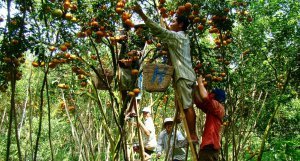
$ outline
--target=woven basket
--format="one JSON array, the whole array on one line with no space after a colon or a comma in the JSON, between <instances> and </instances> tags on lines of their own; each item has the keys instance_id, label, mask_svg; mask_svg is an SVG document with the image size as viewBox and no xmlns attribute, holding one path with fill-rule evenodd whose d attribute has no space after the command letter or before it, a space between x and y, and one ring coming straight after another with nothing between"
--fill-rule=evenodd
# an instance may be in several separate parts
<instances>
[{"instance_id":1,"label":"woven basket","mask_svg":"<svg viewBox=\"0 0 300 161\"><path fill-rule=\"evenodd\" d=\"M174 71L174 68L171 66L164 64L146 64L143 68L143 85L146 91L151 92L165 92L168 87L171 81L172 76Z\"/></svg>"},{"instance_id":2,"label":"woven basket","mask_svg":"<svg viewBox=\"0 0 300 161\"><path fill-rule=\"evenodd\" d=\"M100 76L100 78L99 78L96 73L94 74L92 78L95 84L95 87L100 90L108 90L109 88L106 83L106 77L108 82L110 84L111 84L113 79L113 73L112 71L107 69L103 69L105 74L103 74L103 72L101 68L97 68L97 70Z\"/></svg>"}]
</instances>

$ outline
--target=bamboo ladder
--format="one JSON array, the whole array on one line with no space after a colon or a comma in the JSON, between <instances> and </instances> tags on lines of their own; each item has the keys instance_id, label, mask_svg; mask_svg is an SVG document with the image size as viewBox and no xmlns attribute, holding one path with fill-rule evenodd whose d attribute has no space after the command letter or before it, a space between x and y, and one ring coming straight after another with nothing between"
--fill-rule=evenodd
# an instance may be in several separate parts
<instances>
[{"instance_id":1,"label":"bamboo ladder","mask_svg":"<svg viewBox=\"0 0 300 161\"><path fill-rule=\"evenodd\" d=\"M174 84L175 94L175 98L177 98L177 101L180 112L182 114L183 118L182 120L183 120L184 129L187 135L188 142L191 149L192 160L195 161L197 161L197 154L194 146L191 139L189 130L186 118L182 105L181 98L178 97L178 93L176 92L178 92L176 87ZM193 108L192 106L191 108Z\"/></svg>"}]
</instances>

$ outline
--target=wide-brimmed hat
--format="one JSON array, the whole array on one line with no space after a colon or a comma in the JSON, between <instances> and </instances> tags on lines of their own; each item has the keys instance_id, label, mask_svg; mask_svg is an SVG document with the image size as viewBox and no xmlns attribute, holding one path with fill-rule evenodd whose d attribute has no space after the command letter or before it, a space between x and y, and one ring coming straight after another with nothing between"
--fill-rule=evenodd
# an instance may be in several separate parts
<instances>
[{"instance_id":1,"label":"wide-brimmed hat","mask_svg":"<svg viewBox=\"0 0 300 161\"><path fill-rule=\"evenodd\" d=\"M144 107L142 111L142 112L146 112L151 114L151 110L150 107Z\"/></svg>"},{"instance_id":2,"label":"wide-brimmed hat","mask_svg":"<svg viewBox=\"0 0 300 161\"><path fill-rule=\"evenodd\" d=\"M173 118L165 118L164 121L164 125L169 122L173 122Z\"/></svg>"}]
</instances>

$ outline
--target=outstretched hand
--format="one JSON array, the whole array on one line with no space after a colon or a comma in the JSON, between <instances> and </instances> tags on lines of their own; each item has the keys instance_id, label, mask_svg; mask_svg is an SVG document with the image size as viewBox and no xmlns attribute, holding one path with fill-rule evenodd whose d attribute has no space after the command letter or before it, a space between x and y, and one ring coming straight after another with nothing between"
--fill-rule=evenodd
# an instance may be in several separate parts
<instances>
[{"instance_id":1,"label":"outstretched hand","mask_svg":"<svg viewBox=\"0 0 300 161\"><path fill-rule=\"evenodd\" d=\"M159 153L158 154L157 152L156 157L158 160L161 156L161 154Z\"/></svg>"},{"instance_id":2,"label":"outstretched hand","mask_svg":"<svg viewBox=\"0 0 300 161\"><path fill-rule=\"evenodd\" d=\"M197 80L198 85L201 84L202 84L203 80L202 75L200 75Z\"/></svg>"}]
</instances>

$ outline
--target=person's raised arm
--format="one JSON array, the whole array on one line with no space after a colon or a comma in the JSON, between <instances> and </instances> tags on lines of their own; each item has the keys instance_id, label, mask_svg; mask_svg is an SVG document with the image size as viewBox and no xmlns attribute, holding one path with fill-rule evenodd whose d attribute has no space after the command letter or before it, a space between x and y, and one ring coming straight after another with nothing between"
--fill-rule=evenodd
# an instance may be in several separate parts
<instances>
[{"instance_id":1,"label":"person's raised arm","mask_svg":"<svg viewBox=\"0 0 300 161\"><path fill-rule=\"evenodd\" d=\"M141 128L146 135L149 136L150 136L150 132L151 133L139 119L138 123Z\"/></svg>"},{"instance_id":2,"label":"person's raised arm","mask_svg":"<svg viewBox=\"0 0 300 161\"><path fill-rule=\"evenodd\" d=\"M203 82L202 75L200 75L197 80L199 91L200 96L202 100L206 99L208 97L208 93L205 87L204 86Z\"/></svg>"},{"instance_id":3,"label":"person's raised arm","mask_svg":"<svg viewBox=\"0 0 300 161\"><path fill-rule=\"evenodd\" d=\"M172 41L176 38L176 34L173 33L175 32L172 32L164 28L157 24L146 16L141 7L139 4L136 4L133 8L132 7L133 11L137 13L142 19L151 30L150 31L158 37L164 41Z\"/></svg>"}]
</instances>

